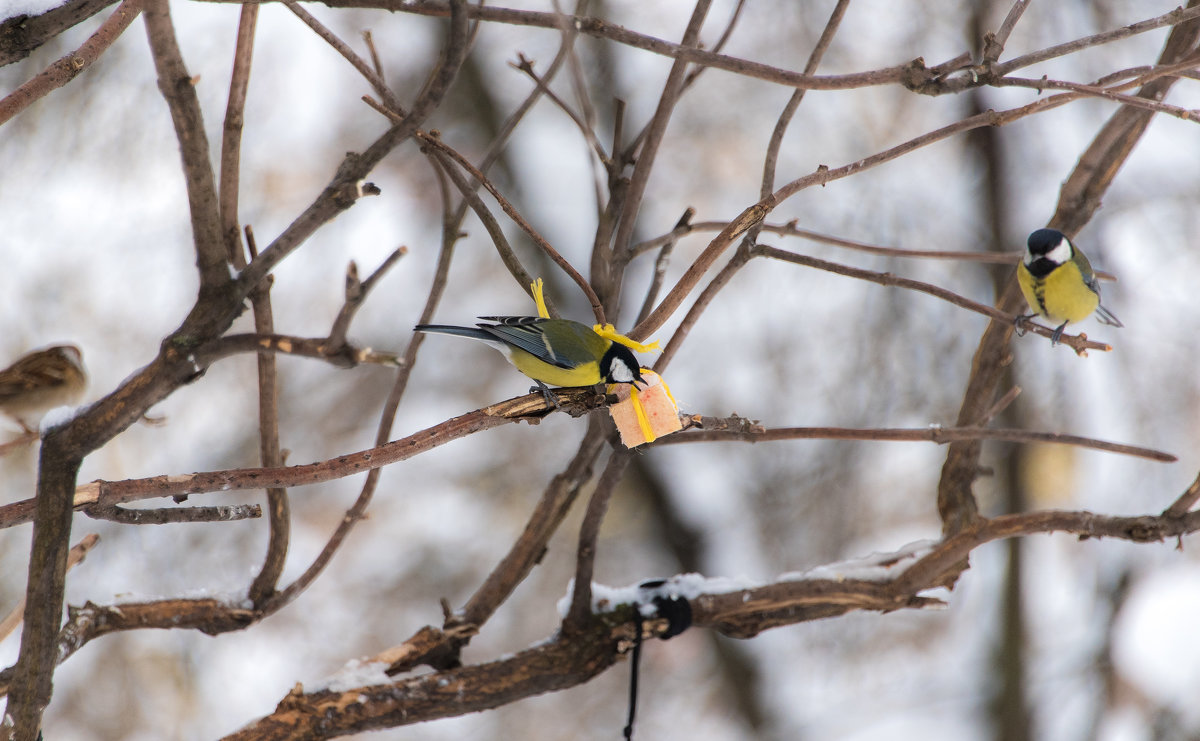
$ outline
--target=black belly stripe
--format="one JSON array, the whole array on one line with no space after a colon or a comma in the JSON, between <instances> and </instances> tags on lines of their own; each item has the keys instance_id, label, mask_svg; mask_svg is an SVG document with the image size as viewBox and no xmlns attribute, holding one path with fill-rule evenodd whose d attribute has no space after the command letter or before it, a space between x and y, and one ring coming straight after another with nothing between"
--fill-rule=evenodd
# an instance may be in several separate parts
<instances>
[{"instance_id":1,"label":"black belly stripe","mask_svg":"<svg viewBox=\"0 0 1200 741\"><path fill-rule=\"evenodd\" d=\"M1034 294L1042 314L1049 314L1045 302L1045 284L1039 281L1034 283Z\"/></svg>"}]
</instances>

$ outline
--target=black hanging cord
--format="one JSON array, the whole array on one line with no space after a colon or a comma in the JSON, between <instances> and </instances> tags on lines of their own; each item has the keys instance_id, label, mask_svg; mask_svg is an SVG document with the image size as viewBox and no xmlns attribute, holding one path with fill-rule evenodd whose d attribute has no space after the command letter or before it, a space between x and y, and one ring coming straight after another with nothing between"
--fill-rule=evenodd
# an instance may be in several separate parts
<instances>
[{"instance_id":1,"label":"black hanging cord","mask_svg":"<svg viewBox=\"0 0 1200 741\"><path fill-rule=\"evenodd\" d=\"M628 716L627 723L623 730L623 736L626 741L632 741L637 699L639 666L642 643L643 619L639 606L635 606L634 615L635 634L631 660L631 667Z\"/></svg>"}]
</instances>

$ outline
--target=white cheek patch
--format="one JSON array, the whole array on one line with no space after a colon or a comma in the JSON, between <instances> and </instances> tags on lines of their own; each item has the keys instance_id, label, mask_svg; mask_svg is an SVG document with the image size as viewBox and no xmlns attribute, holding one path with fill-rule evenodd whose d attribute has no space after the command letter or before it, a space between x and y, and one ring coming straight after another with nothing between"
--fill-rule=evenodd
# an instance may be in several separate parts
<instances>
[{"instance_id":1,"label":"white cheek patch","mask_svg":"<svg viewBox=\"0 0 1200 741\"><path fill-rule=\"evenodd\" d=\"M615 382L622 383L632 383L635 378L633 372L626 363L618 359L619 360L615 360L610 370L610 375Z\"/></svg>"},{"instance_id":2,"label":"white cheek patch","mask_svg":"<svg viewBox=\"0 0 1200 741\"><path fill-rule=\"evenodd\" d=\"M1073 255L1073 249L1070 242L1064 237L1057 246L1045 254L1045 258L1056 264L1063 264L1071 260Z\"/></svg>"}]
</instances>

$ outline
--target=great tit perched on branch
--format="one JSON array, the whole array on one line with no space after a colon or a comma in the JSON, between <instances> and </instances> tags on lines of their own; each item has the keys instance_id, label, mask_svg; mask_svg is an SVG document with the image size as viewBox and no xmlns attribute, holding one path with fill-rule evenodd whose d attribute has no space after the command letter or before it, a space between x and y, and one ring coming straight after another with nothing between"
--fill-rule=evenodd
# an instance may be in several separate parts
<instances>
[{"instance_id":1,"label":"great tit perched on branch","mask_svg":"<svg viewBox=\"0 0 1200 741\"><path fill-rule=\"evenodd\" d=\"M1100 303L1099 285L1086 256L1071 243L1064 234L1054 229L1042 228L1030 233L1025 255L1017 270L1018 282L1028 304L1035 313L1058 325L1051 336L1052 343L1057 343L1067 323L1082 321L1094 312L1101 323L1122 328L1122 323Z\"/></svg>"},{"instance_id":2,"label":"great tit perched on branch","mask_svg":"<svg viewBox=\"0 0 1200 741\"><path fill-rule=\"evenodd\" d=\"M546 394L546 384L558 387L591 386L602 382L639 384L643 381L639 361L628 347L603 336L584 324L570 320L527 316L488 316L478 318L495 324L479 323L474 327L443 325L417 325L415 331L454 335L482 341L501 351L516 368L534 381Z\"/></svg>"}]
</instances>

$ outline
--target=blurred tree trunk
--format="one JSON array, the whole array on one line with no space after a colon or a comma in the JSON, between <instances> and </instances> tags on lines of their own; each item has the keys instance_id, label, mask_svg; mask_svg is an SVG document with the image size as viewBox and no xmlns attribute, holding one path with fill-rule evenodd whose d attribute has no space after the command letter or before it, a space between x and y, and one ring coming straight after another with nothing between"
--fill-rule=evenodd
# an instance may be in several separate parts
<instances>
[{"instance_id":1,"label":"blurred tree trunk","mask_svg":"<svg viewBox=\"0 0 1200 741\"><path fill-rule=\"evenodd\" d=\"M998 741L1024 741L1031 738L1031 715L1026 690L1026 630L1022 597L1022 540L1012 538L1004 544L1006 560L1002 588L999 597L999 632L995 639L985 681L989 694L988 709L992 737ZM981 221L985 226L982 248L991 252L1006 252L1022 244L1007 226L1010 207L1007 174L1004 169L1005 154L999 131L992 126L971 131L967 141L975 151L982 173L979 204ZM1003 452L997 463L994 475L999 515L1024 511L1026 505L1020 475L1029 446L1001 444L995 448ZM984 34L995 25L989 21L989 10L995 5L995 15L1001 17L1010 4L986 0L977 0L971 19L970 35L981 54ZM1022 427L1030 423L1016 404L1002 412L1000 425ZM994 295L1000 296L1013 270L1006 266L992 269ZM988 109L984 91L976 89L969 96L970 114L974 115ZM1001 393L1012 387L1015 381L1010 364L1000 385Z\"/></svg>"}]
</instances>

